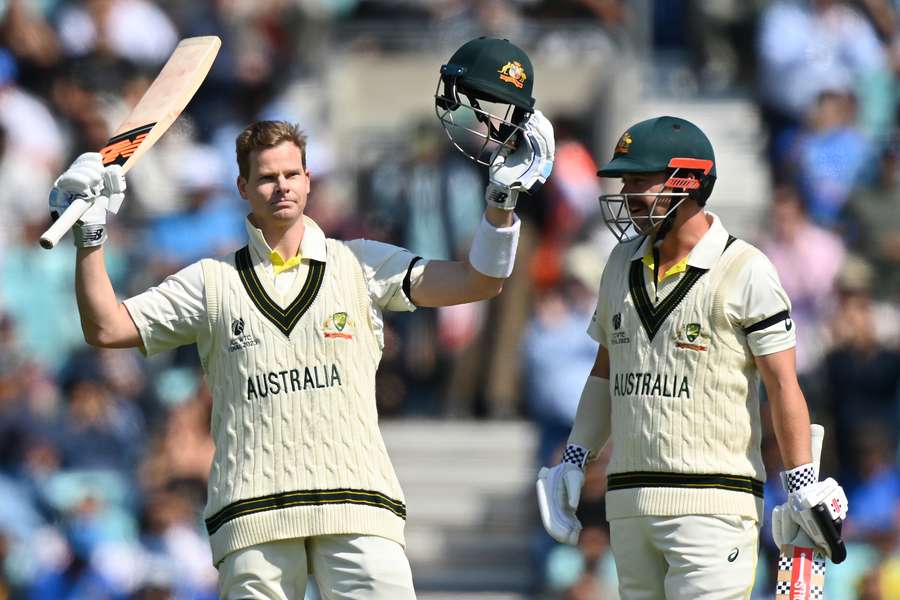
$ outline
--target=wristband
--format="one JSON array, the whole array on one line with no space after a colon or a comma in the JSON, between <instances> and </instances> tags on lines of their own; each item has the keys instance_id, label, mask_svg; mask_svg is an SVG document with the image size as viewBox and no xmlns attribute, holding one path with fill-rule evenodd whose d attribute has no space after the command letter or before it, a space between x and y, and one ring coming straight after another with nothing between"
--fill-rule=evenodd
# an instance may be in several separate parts
<instances>
[{"instance_id":1,"label":"wristband","mask_svg":"<svg viewBox=\"0 0 900 600\"><path fill-rule=\"evenodd\" d=\"M511 189L507 187L499 185L493 183L489 183L485 191L485 197L486 203L490 206L503 210L511 211L515 209L519 192L519 190Z\"/></svg>"},{"instance_id":2,"label":"wristband","mask_svg":"<svg viewBox=\"0 0 900 600\"><path fill-rule=\"evenodd\" d=\"M84 248L93 247L102 245L107 239L106 228L105 224L100 223L96 224L80 224L76 223L73 227L73 239L75 247Z\"/></svg>"},{"instance_id":3,"label":"wristband","mask_svg":"<svg viewBox=\"0 0 900 600\"><path fill-rule=\"evenodd\" d=\"M578 406L573 426L567 444L580 446L589 449L591 456L595 457L606 442L610 435L610 413L611 397L609 379L591 375L587 379Z\"/></svg>"},{"instance_id":4,"label":"wristband","mask_svg":"<svg viewBox=\"0 0 900 600\"><path fill-rule=\"evenodd\" d=\"M569 443L566 448L561 462L572 464L583 469L586 462L589 456L589 450L576 444Z\"/></svg>"},{"instance_id":5,"label":"wristband","mask_svg":"<svg viewBox=\"0 0 900 600\"><path fill-rule=\"evenodd\" d=\"M484 216L475 231L469 254L469 262L474 269L487 276L497 278L508 278L511 274L513 269L519 234L521 221L514 215L514 222L511 226L498 228L491 225Z\"/></svg>"},{"instance_id":6,"label":"wristband","mask_svg":"<svg viewBox=\"0 0 900 600\"><path fill-rule=\"evenodd\" d=\"M781 482L783 487L788 493L792 493L817 481L814 466L811 462L780 473Z\"/></svg>"}]
</instances>

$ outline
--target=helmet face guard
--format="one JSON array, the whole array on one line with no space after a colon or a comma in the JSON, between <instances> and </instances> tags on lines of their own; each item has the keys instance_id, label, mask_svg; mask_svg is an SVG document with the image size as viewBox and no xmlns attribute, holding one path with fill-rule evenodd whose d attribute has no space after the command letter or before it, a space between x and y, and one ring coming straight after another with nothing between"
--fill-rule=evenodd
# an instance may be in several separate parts
<instances>
[{"instance_id":1,"label":"helmet face guard","mask_svg":"<svg viewBox=\"0 0 900 600\"><path fill-rule=\"evenodd\" d=\"M455 65L443 65L435 94L435 113L453 146L468 158L479 164L489 166L500 148L514 149L530 112L463 84L465 68Z\"/></svg>"},{"instance_id":2,"label":"helmet face guard","mask_svg":"<svg viewBox=\"0 0 900 600\"><path fill-rule=\"evenodd\" d=\"M606 194L600 196L601 212L605 223L612 234L620 242L626 242L645 235L649 235L661 227L666 220L674 216L676 210L689 195L683 192L660 192L655 194L637 193ZM629 197L655 195L647 215L635 216L631 213L629 205ZM656 209L662 197L668 197L672 199L668 210L662 215L654 215Z\"/></svg>"},{"instance_id":3,"label":"helmet face guard","mask_svg":"<svg viewBox=\"0 0 900 600\"><path fill-rule=\"evenodd\" d=\"M691 195L691 191L701 189L701 180L689 174L681 175L680 170L685 167L690 168L699 166L693 159L675 159L670 161L669 166L675 168L663 185L663 190L681 189L686 191L665 191L654 193L629 193L605 194L600 196L601 211L604 221L612 234L620 242L629 241L641 236L655 233L668 219L673 219L679 206ZM636 216L632 214L629 202L630 197L645 197L654 196L647 215ZM654 214L662 198L671 198L667 212L661 215ZM708 174L710 166L705 164L701 166Z\"/></svg>"}]
</instances>

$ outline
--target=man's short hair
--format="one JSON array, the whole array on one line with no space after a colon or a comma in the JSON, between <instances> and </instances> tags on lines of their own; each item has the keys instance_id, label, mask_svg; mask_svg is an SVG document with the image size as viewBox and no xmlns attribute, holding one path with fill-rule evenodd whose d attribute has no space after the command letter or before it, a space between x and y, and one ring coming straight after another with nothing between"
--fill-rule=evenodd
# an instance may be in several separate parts
<instances>
[{"instance_id":1,"label":"man's short hair","mask_svg":"<svg viewBox=\"0 0 900 600\"><path fill-rule=\"evenodd\" d=\"M250 163L250 154L254 151L276 146L286 141L291 142L301 150L301 167L306 170L306 149L307 139L305 134L299 129L299 125L283 121L264 120L255 122L246 127L236 138L236 156L240 176L246 179L249 175Z\"/></svg>"}]
</instances>

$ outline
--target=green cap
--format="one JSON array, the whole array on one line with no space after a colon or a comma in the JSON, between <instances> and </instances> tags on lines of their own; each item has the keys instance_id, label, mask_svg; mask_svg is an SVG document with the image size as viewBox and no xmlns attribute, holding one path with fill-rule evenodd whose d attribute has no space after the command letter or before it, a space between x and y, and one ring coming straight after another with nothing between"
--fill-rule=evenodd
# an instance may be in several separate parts
<instances>
[{"instance_id":1,"label":"green cap","mask_svg":"<svg viewBox=\"0 0 900 600\"><path fill-rule=\"evenodd\" d=\"M619 177L624 174L662 172L672 168L694 169L703 171L706 176L716 178L715 158L712 146L706 135L694 124L684 119L670 116L662 116L637 123L627 130L620 138L616 146L612 160L598 171L599 177Z\"/></svg>"},{"instance_id":2,"label":"green cap","mask_svg":"<svg viewBox=\"0 0 900 600\"><path fill-rule=\"evenodd\" d=\"M471 91L478 97L490 101L500 101L531 112L535 102L532 93L534 74L531 61L524 51L507 40L487 37L480 37L464 44L451 57L447 64L442 66L441 73L443 77L455 77L457 84L461 89Z\"/></svg>"}]
</instances>

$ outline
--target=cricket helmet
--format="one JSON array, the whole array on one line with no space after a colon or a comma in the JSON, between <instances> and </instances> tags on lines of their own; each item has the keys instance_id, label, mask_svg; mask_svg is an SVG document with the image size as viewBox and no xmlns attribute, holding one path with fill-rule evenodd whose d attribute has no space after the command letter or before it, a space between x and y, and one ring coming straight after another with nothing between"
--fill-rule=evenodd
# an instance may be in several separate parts
<instances>
[{"instance_id":1,"label":"cricket helmet","mask_svg":"<svg viewBox=\"0 0 900 600\"><path fill-rule=\"evenodd\" d=\"M531 60L522 49L504 39L480 37L462 45L442 67L435 95L436 114L453 145L467 157L480 164L489 165L499 146L513 148L523 124L533 111L535 101L532 95L534 76Z\"/></svg>"},{"instance_id":2,"label":"cricket helmet","mask_svg":"<svg viewBox=\"0 0 900 600\"><path fill-rule=\"evenodd\" d=\"M610 230L620 242L655 231L660 238L671 226L677 208L689 197L704 207L716 180L716 166L713 148L707 136L693 123L677 117L663 116L640 122L632 126L620 137L611 160L598 171L598 176L614 178L632 174L668 173L668 178L661 192L657 193L647 216L632 216L628 201L630 196L645 196L649 194L620 193L600 195L603 217ZM655 209L662 198L670 198L668 209L664 215L654 215Z\"/></svg>"}]
</instances>

